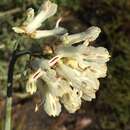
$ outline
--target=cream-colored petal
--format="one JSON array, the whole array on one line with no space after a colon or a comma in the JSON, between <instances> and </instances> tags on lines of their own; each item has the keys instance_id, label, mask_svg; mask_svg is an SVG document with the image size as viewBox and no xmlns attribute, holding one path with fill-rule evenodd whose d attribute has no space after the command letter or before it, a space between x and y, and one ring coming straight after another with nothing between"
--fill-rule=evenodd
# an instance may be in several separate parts
<instances>
[{"instance_id":1,"label":"cream-colored petal","mask_svg":"<svg viewBox=\"0 0 130 130\"><path fill-rule=\"evenodd\" d=\"M17 33L25 33L24 29L23 29L20 27L13 27L12 29Z\"/></svg>"},{"instance_id":2,"label":"cream-colored petal","mask_svg":"<svg viewBox=\"0 0 130 130\"><path fill-rule=\"evenodd\" d=\"M81 75L79 74L81 73L68 66L62 63L59 63L58 67L56 69L57 73L68 81L73 87L78 88L81 86L82 82L82 80L80 78Z\"/></svg>"},{"instance_id":3,"label":"cream-colored petal","mask_svg":"<svg viewBox=\"0 0 130 130\"><path fill-rule=\"evenodd\" d=\"M94 63L96 64L92 64L83 71L83 74L86 76L90 76L90 75L96 78L102 78L106 77L107 69L107 68L106 64L100 64Z\"/></svg>"},{"instance_id":4,"label":"cream-colored petal","mask_svg":"<svg viewBox=\"0 0 130 130\"><path fill-rule=\"evenodd\" d=\"M87 62L91 62L104 63L108 61L109 61L110 57L109 53L106 48L102 47L94 47L91 46L87 47L87 49L82 53L85 55L85 59Z\"/></svg>"},{"instance_id":5,"label":"cream-colored petal","mask_svg":"<svg viewBox=\"0 0 130 130\"><path fill-rule=\"evenodd\" d=\"M83 100L88 101L93 101L91 100L96 98L95 93L91 93L87 94L85 92L82 97Z\"/></svg>"},{"instance_id":6,"label":"cream-colored petal","mask_svg":"<svg viewBox=\"0 0 130 130\"><path fill-rule=\"evenodd\" d=\"M77 47L79 51L79 52L80 53L75 55L75 59L76 59L80 67L84 69L88 67L93 66L96 64L98 65L99 64L105 64L108 60L109 62L110 56L107 50L108 49L106 49L102 47L96 47L98 48L90 46L86 47L85 45L82 45Z\"/></svg>"},{"instance_id":7,"label":"cream-colored petal","mask_svg":"<svg viewBox=\"0 0 130 130\"><path fill-rule=\"evenodd\" d=\"M80 33L69 35L65 35L61 37L61 41L62 40L64 44L69 44L70 45L80 42L85 41L87 42L84 42L86 44L87 43L88 46L87 40L89 42L95 41L93 40L97 40L96 39L99 35L101 31L101 29L99 27L93 26L89 28L85 31Z\"/></svg>"},{"instance_id":8,"label":"cream-colored petal","mask_svg":"<svg viewBox=\"0 0 130 130\"><path fill-rule=\"evenodd\" d=\"M52 36L61 35L65 34L67 32L66 29L65 29L61 27L57 28L55 28L51 30L38 30L33 33L32 33L31 37L35 39L38 39Z\"/></svg>"},{"instance_id":9,"label":"cream-colored petal","mask_svg":"<svg viewBox=\"0 0 130 130\"><path fill-rule=\"evenodd\" d=\"M26 30L27 33L32 33L33 32L41 26L42 22L43 22L48 18L52 16L56 13L57 9L57 4L53 3L49 1L46 1L43 5L41 10L31 22L27 25Z\"/></svg>"},{"instance_id":10,"label":"cream-colored petal","mask_svg":"<svg viewBox=\"0 0 130 130\"><path fill-rule=\"evenodd\" d=\"M75 89L72 90L68 93L63 96L61 101L64 105L65 108L71 113L73 113L79 109L81 105L81 95L77 93L79 92ZM79 93L81 93L80 91Z\"/></svg>"},{"instance_id":11,"label":"cream-colored petal","mask_svg":"<svg viewBox=\"0 0 130 130\"><path fill-rule=\"evenodd\" d=\"M27 82L26 87L26 91L32 95L33 94L37 91L36 81L32 79L32 78L31 76Z\"/></svg>"},{"instance_id":12,"label":"cream-colored petal","mask_svg":"<svg viewBox=\"0 0 130 130\"><path fill-rule=\"evenodd\" d=\"M91 26L93 27L89 27L86 31L86 40L88 40L88 42L92 42L92 41L96 40L101 32L101 29L100 28L96 26Z\"/></svg>"},{"instance_id":13,"label":"cream-colored petal","mask_svg":"<svg viewBox=\"0 0 130 130\"><path fill-rule=\"evenodd\" d=\"M35 13L34 14L34 9L33 8L29 8L26 12L27 17L23 24L25 26L26 26L33 20Z\"/></svg>"},{"instance_id":14,"label":"cream-colored petal","mask_svg":"<svg viewBox=\"0 0 130 130\"><path fill-rule=\"evenodd\" d=\"M48 87L48 91L51 92L52 95L60 97L64 94L68 92L69 90L69 83L66 81L60 78L61 77L57 78L57 76L56 71L52 69L48 69L50 70L46 70L46 71L41 77L42 80L44 80Z\"/></svg>"},{"instance_id":15,"label":"cream-colored petal","mask_svg":"<svg viewBox=\"0 0 130 130\"><path fill-rule=\"evenodd\" d=\"M48 85L48 87L50 91L52 94L53 95L60 97L62 97L62 96L70 91L69 83L67 81L59 79L54 80L56 81L51 81Z\"/></svg>"},{"instance_id":16,"label":"cream-colored petal","mask_svg":"<svg viewBox=\"0 0 130 130\"><path fill-rule=\"evenodd\" d=\"M93 77L92 78L90 74L89 76L85 76L87 77L83 76L85 77L81 78L82 82L82 84L80 88L82 89L83 92L85 90L81 88L86 88L96 90L100 89L99 88L99 80Z\"/></svg>"},{"instance_id":17,"label":"cream-colored petal","mask_svg":"<svg viewBox=\"0 0 130 130\"><path fill-rule=\"evenodd\" d=\"M59 103L59 99L53 96L49 93L47 93L45 97L44 109L49 116L54 116L54 117L59 115L61 111L61 104Z\"/></svg>"}]
</instances>

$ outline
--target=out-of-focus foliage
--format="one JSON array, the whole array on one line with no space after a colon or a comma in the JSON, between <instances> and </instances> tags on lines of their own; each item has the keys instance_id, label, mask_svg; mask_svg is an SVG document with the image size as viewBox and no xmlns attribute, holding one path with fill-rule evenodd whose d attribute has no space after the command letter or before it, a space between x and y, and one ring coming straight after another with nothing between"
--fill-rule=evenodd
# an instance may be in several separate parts
<instances>
[{"instance_id":1,"label":"out-of-focus foliage","mask_svg":"<svg viewBox=\"0 0 130 130\"><path fill-rule=\"evenodd\" d=\"M98 130L102 129L104 130L108 129L121 130L128 130L130 127L130 12L130 0L69 0L54 0L60 7L60 12L59 10L60 15L66 13L69 9L70 15L75 18L69 24L65 23L66 28L73 28L73 31L77 26L81 30L91 25L97 25L102 29L102 33L96 43L106 47L110 51L111 55L111 60L108 65L109 69L108 76L106 79L101 80L102 82L100 89L97 95L97 99L93 102L89 104L85 104L83 107L84 114L91 113L96 117L96 123L92 124L92 128L88 128L89 130L93 129ZM25 10L29 7L34 7L36 11L42 2L42 0L0 0L0 15L6 11L11 10L15 8L20 8L21 11L14 14L0 16L0 95L3 90L6 83L6 78L8 64L10 56L15 44L16 40L20 37L14 33L10 27L18 25L24 20ZM28 57L24 57L18 61L16 66L15 73L15 84L14 86L18 92L20 86L24 92L25 82L23 84L24 78L18 75L25 70L26 66L26 60L28 60ZM33 43L41 44L44 40L36 40L36 41L23 38L22 43L21 43L24 47L28 48ZM54 17L44 23L43 28L45 27L49 28L53 27L58 17ZM93 109L88 109L88 106ZM56 15L59 17L59 14Z\"/></svg>"},{"instance_id":2,"label":"out-of-focus foliage","mask_svg":"<svg viewBox=\"0 0 130 130\"><path fill-rule=\"evenodd\" d=\"M54 2L61 6L66 6L75 10L81 9L80 8L80 1L78 0L53 0Z\"/></svg>"}]
</instances>

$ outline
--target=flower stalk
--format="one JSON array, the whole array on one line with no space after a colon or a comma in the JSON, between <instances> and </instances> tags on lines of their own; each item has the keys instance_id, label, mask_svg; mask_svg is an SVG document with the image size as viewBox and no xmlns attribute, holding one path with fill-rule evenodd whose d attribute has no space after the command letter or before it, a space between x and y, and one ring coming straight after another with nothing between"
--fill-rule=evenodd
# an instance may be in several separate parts
<instances>
[{"instance_id":1,"label":"flower stalk","mask_svg":"<svg viewBox=\"0 0 130 130\"><path fill-rule=\"evenodd\" d=\"M15 64L18 58L24 55L30 54L33 53L29 50L27 50L19 51L19 46L17 46L17 48L13 51L11 59L9 64L8 71L7 86L6 94L7 98L6 99L5 114L5 119L4 130L11 130L12 128L12 94L13 84L13 80L14 70Z\"/></svg>"}]
</instances>

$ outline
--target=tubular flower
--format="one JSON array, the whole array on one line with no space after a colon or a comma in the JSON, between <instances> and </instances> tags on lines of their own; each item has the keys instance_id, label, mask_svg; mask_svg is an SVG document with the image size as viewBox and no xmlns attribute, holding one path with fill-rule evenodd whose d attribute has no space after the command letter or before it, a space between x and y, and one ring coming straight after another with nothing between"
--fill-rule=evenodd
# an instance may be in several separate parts
<instances>
[{"instance_id":1,"label":"tubular flower","mask_svg":"<svg viewBox=\"0 0 130 130\"><path fill-rule=\"evenodd\" d=\"M61 66L56 68L58 68L57 71L59 74L60 75L64 77L70 84L70 86L73 86L71 87L77 90L83 94L83 96L86 95L91 99L95 98L95 92L98 90L99 86L99 81L94 77L87 75L89 76L84 75L83 73L78 70L65 65L66 64L61 64L61 62L59 66Z\"/></svg>"},{"instance_id":2,"label":"tubular flower","mask_svg":"<svg viewBox=\"0 0 130 130\"><path fill-rule=\"evenodd\" d=\"M37 89L36 84L37 79L42 75L42 72L39 68L38 71L37 71L33 74L29 76L29 79L26 86L26 91L30 93L30 94L34 94L35 93Z\"/></svg>"},{"instance_id":3,"label":"tubular flower","mask_svg":"<svg viewBox=\"0 0 130 130\"><path fill-rule=\"evenodd\" d=\"M64 94L61 101L64 105L65 108L71 113L73 113L79 109L81 105L81 95L83 94L76 89L71 90L73 89L71 89L68 93Z\"/></svg>"},{"instance_id":4,"label":"tubular flower","mask_svg":"<svg viewBox=\"0 0 130 130\"><path fill-rule=\"evenodd\" d=\"M61 110L61 105L59 101L59 98L58 98L54 96L53 97L51 93L46 93L45 97L44 110L46 111L48 115L53 116L58 116L60 114Z\"/></svg>"},{"instance_id":5,"label":"tubular flower","mask_svg":"<svg viewBox=\"0 0 130 130\"><path fill-rule=\"evenodd\" d=\"M77 47L71 46L63 47L57 50L57 57L62 58L60 59L64 58L67 60L65 61L73 60L74 63L76 62L76 63L78 67L78 69L84 70L84 72L90 71L92 73L98 78L100 77L104 77L107 69L106 66L106 62L109 61L110 57L109 53L108 53L107 49L106 49L102 47L97 47L87 46L83 44L82 45L76 46ZM72 63L70 64L74 67L72 64L74 64Z\"/></svg>"},{"instance_id":6,"label":"tubular flower","mask_svg":"<svg viewBox=\"0 0 130 130\"><path fill-rule=\"evenodd\" d=\"M27 35L31 37L31 38L38 39L44 37L46 37L64 34L67 33L65 29L61 27L57 26L54 29L50 30L37 30L42 24L45 20L54 15L57 11L57 4L53 3L48 0L49 1L47 1L42 5L41 9L37 15L35 17L34 14L34 9L30 8L27 11L27 18L22 25L23 26L17 27L13 27L12 29L17 33L22 33ZM58 22L59 24L59 19Z\"/></svg>"},{"instance_id":7,"label":"tubular flower","mask_svg":"<svg viewBox=\"0 0 130 130\"><path fill-rule=\"evenodd\" d=\"M64 94L69 92L70 88L68 82L63 79L57 77L56 71L49 66L49 61L44 59L36 59L36 60L32 62L32 66L34 70L38 69L33 75L29 77L29 79L27 83L27 92L30 92L28 93L33 94L37 88L38 87L41 87L41 81L43 81L45 83L43 92L44 102L44 108L47 113L51 116L55 116L59 115L59 114L61 110L61 106L59 102L60 98L63 97ZM35 86L33 85L35 82ZM37 87L36 86L37 84Z\"/></svg>"},{"instance_id":8,"label":"tubular flower","mask_svg":"<svg viewBox=\"0 0 130 130\"><path fill-rule=\"evenodd\" d=\"M65 35L61 37L61 41L62 40L64 44L69 44L70 45L80 42L85 41L85 45L86 43L88 46L89 42L95 41L93 40L97 40L96 39L99 35L101 31L102 30L98 27L94 26L91 27L89 27L86 31L79 33L70 35L66 34Z\"/></svg>"}]
</instances>

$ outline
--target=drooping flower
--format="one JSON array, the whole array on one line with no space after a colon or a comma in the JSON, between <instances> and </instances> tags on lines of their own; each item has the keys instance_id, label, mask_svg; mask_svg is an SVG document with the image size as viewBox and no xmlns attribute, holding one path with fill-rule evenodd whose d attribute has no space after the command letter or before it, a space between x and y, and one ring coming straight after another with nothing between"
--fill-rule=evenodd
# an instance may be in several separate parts
<instances>
[{"instance_id":1,"label":"drooping flower","mask_svg":"<svg viewBox=\"0 0 130 130\"><path fill-rule=\"evenodd\" d=\"M80 93L81 91L83 95L89 95L87 96L91 98L92 99L96 97L92 95L95 95L95 93L99 88L99 82L97 78L93 77L90 75L84 75L83 72L85 71L81 71L74 68L72 68L62 63L59 63L57 69L57 73L61 76L65 78L69 83L71 87L79 91Z\"/></svg>"},{"instance_id":2,"label":"drooping flower","mask_svg":"<svg viewBox=\"0 0 130 130\"><path fill-rule=\"evenodd\" d=\"M74 89L72 90L71 88L69 92L64 94L61 100L61 101L66 109L71 113L73 113L79 109L81 105L81 95L83 94L76 89Z\"/></svg>"},{"instance_id":3,"label":"drooping flower","mask_svg":"<svg viewBox=\"0 0 130 130\"><path fill-rule=\"evenodd\" d=\"M108 52L105 48L101 47L97 47L87 46L83 44L82 45L76 46L77 47L71 46L63 47L57 50L57 57L62 58L66 58L66 61L70 59L74 62L76 62L78 67L78 68L82 69L87 72L87 71L89 72L90 71L92 73L96 73L94 74L98 79L101 75L101 77L104 77L106 72L106 62L109 61L110 57L109 53ZM75 67L71 64L73 63L70 63L73 67Z\"/></svg>"},{"instance_id":4,"label":"drooping flower","mask_svg":"<svg viewBox=\"0 0 130 130\"><path fill-rule=\"evenodd\" d=\"M47 113L48 115L53 116L54 116L54 117L59 115L61 111L61 105L59 101L59 98L58 98L54 96L53 97L51 93L46 93L45 98L44 109Z\"/></svg>"},{"instance_id":5,"label":"drooping flower","mask_svg":"<svg viewBox=\"0 0 130 130\"><path fill-rule=\"evenodd\" d=\"M95 39L96 41L96 39L99 35L101 31L101 29L99 27L93 26L91 27L90 27L85 31L80 33L74 34L69 35L67 34L64 35L60 38L62 42L66 45L70 45L80 42L85 41L86 46L87 44L88 46L89 42L93 42Z\"/></svg>"},{"instance_id":6,"label":"drooping flower","mask_svg":"<svg viewBox=\"0 0 130 130\"><path fill-rule=\"evenodd\" d=\"M42 73L41 69L38 69L35 73L30 75L29 78L29 79L26 86L26 91L31 94L34 94L35 93L37 89L36 82L38 78L42 75Z\"/></svg>"}]
</instances>

